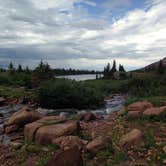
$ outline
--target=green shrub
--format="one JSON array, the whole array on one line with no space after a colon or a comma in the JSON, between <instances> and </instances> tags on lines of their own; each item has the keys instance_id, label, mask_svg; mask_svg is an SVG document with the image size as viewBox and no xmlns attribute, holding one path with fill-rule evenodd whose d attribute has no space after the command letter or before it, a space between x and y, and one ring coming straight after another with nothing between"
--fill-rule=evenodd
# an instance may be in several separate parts
<instances>
[{"instance_id":1,"label":"green shrub","mask_svg":"<svg viewBox=\"0 0 166 166\"><path fill-rule=\"evenodd\" d=\"M91 86L87 86L82 82L78 82L64 79L60 80L57 79L57 80L46 82L48 83L45 83L39 88L38 99L41 106L47 108L76 108L81 109L92 108L100 107L103 103L104 96L96 88Z\"/></svg>"}]
</instances>

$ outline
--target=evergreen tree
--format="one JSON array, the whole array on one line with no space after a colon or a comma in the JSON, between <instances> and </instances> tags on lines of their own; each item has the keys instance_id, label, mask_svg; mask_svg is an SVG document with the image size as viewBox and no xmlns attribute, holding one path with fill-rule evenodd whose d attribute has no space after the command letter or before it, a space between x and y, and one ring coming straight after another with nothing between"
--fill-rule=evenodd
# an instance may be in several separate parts
<instances>
[{"instance_id":1,"label":"evergreen tree","mask_svg":"<svg viewBox=\"0 0 166 166\"><path fill-rule=\"evenodd\" d=\"M18 67L17 71L20 73L20 72L24 72L23 71L21 64L19 64Z\"/></svg>"},{"instance_id":2,"label":"evergreen tree","mask_svg":"<svg viewBox=\"0 0 166 166\"><path fill-rule=\"evenodd\" d=\"M119 67L119 72L125 72L125 70L123 66L123 65L120 64Z\"/></svg>"},{"instance_id":3,"label":"evergreen tree","mask_svg":"<svg viewBox=\"0 0 166 166\"><path fill-rule=\"evenodd\" d=\"M14 66L12 62L11 61L8 67L8 70L10 74L12 74L16 71L15 70Z\"/></svg>"},{"instance_id":4,"label":"evergreen tree","mask_svg":"<svg viewBox=\"0 0 166 166\"><path fill-rule=\"evenodd\" d=\"M162 61L161 59L159 62L158 68L158 72L159 74L163 74L165 69L164 68Z\"/></svg>"},{"instance_id":5,"label":"evergreen tree","mask_svg":"<svg viewBox=\"0 0 166 166\"><path fill-rule=\"evenodd\" d=\"M113 77L115 72L117 71L116 66L116 61L114 59L113 64L113 65L109 73L109 76Z\"/></svg>"},{"instance_id":6,"label":"evergreen tree","mask_svg":"<svg viewBox=\"0 0 166 166\"><path fill-rule=\"evenodd\" d=\"M25 71L26 74L30 74L31 73L29 68L30 67L26 66Z\"/></svg>"},{"instance_id":7,"label":"evergreen tree","mask_svg":"<svg viewBox=\"0 0 166 166\"><path fill-rule=\"evenodd\" d=\"M37 67L35 68L33 76L34 85L38 84L43 81L49 80L55 77L54 76L54 75L52 70L48 64L48 63L45 64L41 61Z\"/></svg>"},{"instance_id":8,"label":"evergreen tree","mask_svg":"<svg viewBox=\"0 0 166 166\"><path fill-rule=\"evenodd\" d=\"M110 72L110 63L108 63L106 67L104 69L104 75L105 77L109 76Z\"/></svg>"},{"instance_id":9,"label":"evergreen tree","mask_svg":"<svg viewBox=\"0 0 166 166\"><path fill-rule=\"evenodd\" d=\"M114 59L113 64L111 71L113 73L117 71L116 66L116 61Z\"/></svg>"}]
</instances>

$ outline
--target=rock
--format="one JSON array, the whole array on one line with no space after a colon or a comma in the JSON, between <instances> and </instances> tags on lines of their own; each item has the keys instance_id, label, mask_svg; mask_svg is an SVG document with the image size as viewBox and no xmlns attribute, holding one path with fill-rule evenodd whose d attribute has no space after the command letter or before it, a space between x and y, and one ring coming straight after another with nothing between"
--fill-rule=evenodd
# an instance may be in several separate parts
<instances>
[{"instance_id":1,"label":"rock","mask_svg":"<svg viewBox=\"0 0 166 166\"><path fill-rule=\"evenodd\" d=\"M55 124L65 122L67 120L65 116L46 116L42 118L39 120L35 122L38 122L44 124L44 125L49 124L50 125L51 124Z\"/></svg>"},{"instance_id":2,"label":"rock","mask_svg":"<svg viewBox=\"0 0 166 166\"><path fill-rule=\"evenodd\" d=\"M162 106L164 107L154 107L147 109L143 112L143 115L147 116L156 115L154 116L159 116L164 112L166 111L166 106Z\"/></svg>"},{"instance_id":3,"label":"rock","mask_svg":"<svg viewBox=\"0 0 166 166\"><path fill-rule=\"evenodd\" d=\"M35 142L38 144L47 144L52 143L52 141L56 138L61 137L59 136L64 136L68 135L77 134L79 129L79 123L76 121L69 121L69 122L57 124L49 125L40 127L36 132L35 138Z\"/></svg>"},{"instance_id":4,"label":"rock","mask_svg":"<svg viewBox=\"0 0 166 166\"><path fill-rule=\"evenodd\" d=\"M12 124L22 125L22 126L28 123L30 123L39 119L42 118L42 115L36 111L32 110L28 108L23 108L23 109L19 111L14 113L9 119L7 123L7 125L14 125Z\"/></svg>"},{"instance_id":5,"label":"rock","mask_svg":"<svg viewBox=\"0 0 166 166\"><path fill-rule=\"evenodd\" d=\"M127 115L127 118L130 119L140 118L142 116L142 112L136 111L129 111Z\"/></svg>"},{"instance_id":6,"label":"rock","mask_svg":"<svg viewBox=\"0 0 166 166\"><path fill-rule=\"evenodd\" d=\"M84 164L83 165L83 160L81 154L81 153L78 148L79 147L75 147L71 148L65 151L58 154L50 160L46 166L83 166Z\"/></svg>"},{"instance_id":7,"label":"rock","mask_svg":"<svg viewBox=\"0 0 166 166\"><path fill-rule=\"evenodd\" d=\"M60 137L56 139L53 140L53 144L55 144L59 145L62 149L66 150L74 147L77 146L79 150L84 150L85 148L85 146L84 141L83 141L77 136L64 136Z\"/></svg>"},{"instance_id":8,"label":"rock","mask_svg":"<svg viewBox=\"0 0 166 166\"><path fill-rule=\"evenodd\" d=\"M13 141L14 142L10 142L10 146L15 149L19 149L22 145L22 143L21 142Z\"/></svg>"},{"instance_id":9,"label":"rock","mask_svg":"<svg viewBox=\"0 0 166 166\"><path fill-rule=\"evenodd\" d=\"M0 117L3 118L3 114L1 113L0 112Z\"/></svg>"},{"instance_id":10,"label":"rock","mask_svg":"<svg viewBox=\"0 0 166 166\"><path fill-rule=\"evenodd\" d=\"M78 120L87 122L92 121L97 119L95 115L93 113L89 112L83 114L79 114L78 116Z\"/></svg>"},{"instance_id":11,"label":"rock","mask_svg":"<svg viewBox=\"0 0 166 166\"><path fill-rule=\"evenodd\" d=\"M137 102L130 104L127 108L128 111L137 111L142 112L149 108L153 107L151 103L146 101L141 101L143 102Z\"/></svg>"},{"instance_id":12,"label":"rock","mask_svg":"<svg viewBox=\"0 0 166 166\"><path fill-rule=\"evenodd\" d=\"M34 141L35 137L35 135L38 129L43 126L53 124L61 123L66 121L66 118L61 116L46 116L41 119L32 123L28 124L24 127L24 135L26 139L30 141Z\"/></svg>"},{"instance_id":13,"label":"rock","mask_svg":"<svg viewBox=\"0 0 166 166\"><path fill-rule=\"evenodd\" d=\"M8 134L14 132L16 132L19 128L19 126L17 125L9 125L11 126L6 126L5 129L5 133Z\"/></svg>"},{"instance_id":14,"label":"rock","mask_svg":"<svg viewBox=\"0 0 166 166\"><path fill-rule=\"evenodd\" d=\"M139 146L144 145L144 138L143 134L140 130L136 129L133 129L133 130L126 134L121 137L120 142L120 146L123 148L130 148L132 146Z\"/></svg>"},{"instance_id":15,"label":"rock","mask_svg":"<svg viewBox=\"0 0 166 166\"><path fill-rule=\"evenodd\" d=\"M90 152L96 153L97 152L100 150L104 149L108 143L108 139L107 141L106 138L99 136L101 137L98 137L93 140L87 144L86 149ZM110 141L109 141L110 143L112 142Z\"/></svg>"}]
</instances>

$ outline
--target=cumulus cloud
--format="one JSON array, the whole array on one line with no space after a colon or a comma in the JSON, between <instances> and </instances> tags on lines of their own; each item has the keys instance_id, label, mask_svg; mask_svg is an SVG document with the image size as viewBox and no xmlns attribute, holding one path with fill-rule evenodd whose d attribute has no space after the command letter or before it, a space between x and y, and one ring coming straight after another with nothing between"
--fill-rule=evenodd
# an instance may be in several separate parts
<instances>
[{"instance_id":1,"label":"cumulus cloud","mask_svg":"<svg viewBox=\"0 0 166 166\"><path fill-rule=\"evenodd\" d=\"M105 64L112 59L116 59L128 67L128 69L138 68L148 64L165 56L166 48L166 12L165 8L166 4L166 0L147 0L143 8L134 8L125 12L122 17L115 19L113 14L102 17L108 9L112 11L123 6L131 5L132 0L106 0L101 4L91 0L40 0L35 1L33 0L0 0L1 5L0 8L0 64L6 64L12 61L33 67L41 59L46 60L54 67L65 67L102 69ZM102 7L106 10L101 10L97 17L93 16L92 12L89 12L89 9L79 4L85 4L90 6L90 9ZM110 21L110 16L113 21Z\"/></svg>"}]
</instances>

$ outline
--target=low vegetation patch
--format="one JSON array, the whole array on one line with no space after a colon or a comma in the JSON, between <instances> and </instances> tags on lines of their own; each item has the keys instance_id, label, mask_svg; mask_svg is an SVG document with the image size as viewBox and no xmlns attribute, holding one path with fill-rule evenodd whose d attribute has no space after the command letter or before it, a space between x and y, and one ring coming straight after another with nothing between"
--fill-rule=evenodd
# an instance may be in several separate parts
<instances>
[{"instance_id":1,"label":"low vegetation patch","mask_svg":"<svg viewBox=\"0 0 166 166\"><path fill-rule=\"evenodd\" d=\"M80 109L89 108L94 108L99 107L103 105L104 98L103 94L94 87L90 86L88 86L85 84L81 82L79 82L68 80L63 79L61 80L56 80L48 82L42 85L39 90L38 96L39 102L42 107L51 108L76 108Z\"/></svg>"}]
</instances>

